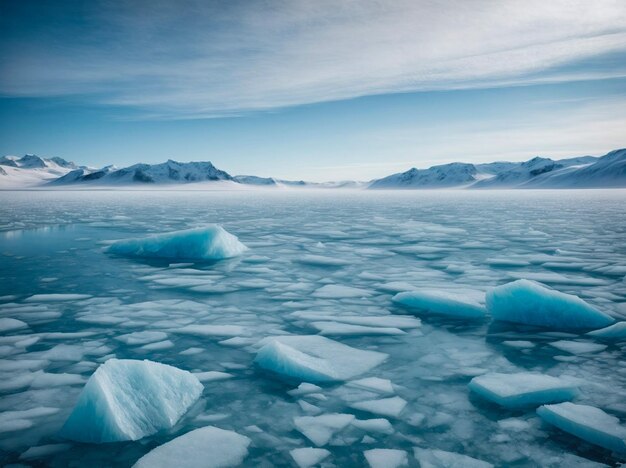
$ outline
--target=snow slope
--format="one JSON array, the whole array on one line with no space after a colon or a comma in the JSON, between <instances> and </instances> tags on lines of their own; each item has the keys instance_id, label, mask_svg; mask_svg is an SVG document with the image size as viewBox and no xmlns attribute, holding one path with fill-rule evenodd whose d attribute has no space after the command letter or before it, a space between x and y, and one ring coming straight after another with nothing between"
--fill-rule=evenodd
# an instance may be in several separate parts
<instances>
[{"instance_id":1,"label":"snow slope","mask_svg":"<svg viewBox=\"0 0 626 468\"><path fill-rule=\"evenodd\" d=\"M434 166L428 169L421 170L413 168L405 172L391 175L381 179L375 180L369 185L368 189L409 189L432 188L446 188L464 186L476 182L478 172L474 164L458 163L445 164L447 165Z\"/></svg>"},{"instance_id":2,"label":"snow slope","mask_svg":"<svg viewBox=\"0 0 626 468\"><path fill-rule=\"evenodd\" d=\"M0 157L0 189L23 188L27 188L41 185L58 178L77 168L76 164L57 157L49 159L30 154L28 154L22 157L8 156Z\"/></svg>"}]
</instances>

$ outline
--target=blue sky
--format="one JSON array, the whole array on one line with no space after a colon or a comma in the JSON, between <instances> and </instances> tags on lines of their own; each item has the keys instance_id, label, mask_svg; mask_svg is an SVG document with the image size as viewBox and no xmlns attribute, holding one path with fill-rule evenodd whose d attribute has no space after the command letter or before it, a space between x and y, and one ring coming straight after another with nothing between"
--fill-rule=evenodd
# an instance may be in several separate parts
<instances>
[{"instance_id":1,"label":"blue sky","mask_svg":"<svg viewBox=\"0 0 626 468\"><path fill-rule=\"evenodd\" d=\"M141 162L208 160L231 173L314 180L369 179L416 167L456 161L525 160L538 154L554 158L599 153L626 146L626 4L622 1L433 1L228 1L87 1L41 2L12 0L0 3L0 52L4 64L0 69L0 154L32 153L62 157L93 166L112 164L123 166Z\"/></svg>"}]
</instances>

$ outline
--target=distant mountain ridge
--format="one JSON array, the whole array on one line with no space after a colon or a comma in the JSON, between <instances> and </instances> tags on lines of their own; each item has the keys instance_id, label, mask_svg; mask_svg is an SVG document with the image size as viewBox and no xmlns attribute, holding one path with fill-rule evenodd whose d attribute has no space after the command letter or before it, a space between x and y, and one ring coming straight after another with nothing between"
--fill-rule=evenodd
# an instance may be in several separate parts
<instances>
[{"instance_id":1,"label":"distant mountain ridge","mask_svg":"<svg viewBox=\"0 0 626 468\"><path fill-rule=\"evenodd\" d=\"M477 164L458 162L434 166L427 169L412 168L407 171L366 182L347 181L318 183L302 181L291 181L251 175L232 176L227 172L217 168L210 162L180 162L172 160L157 164L136 164L123 168L108 166L99 169L76 165L61 158L43 158L30 154L21 157L7 156L0 158L0 188L57 187L71 186L82 187L109 187L148 186L218 183L224 188L345 188L378 190L449 189L521 189L544 188L626 188L626 149L617 149L601 157L587 156L556 160L548 158L536 157L524 162L499 162Z\"/></svg>"}]
</instances>

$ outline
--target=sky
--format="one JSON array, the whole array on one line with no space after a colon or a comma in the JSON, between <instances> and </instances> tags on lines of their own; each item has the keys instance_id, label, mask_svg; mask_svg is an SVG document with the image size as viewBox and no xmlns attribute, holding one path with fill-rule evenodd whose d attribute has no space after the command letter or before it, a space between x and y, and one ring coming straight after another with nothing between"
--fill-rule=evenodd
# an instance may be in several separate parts
<instances>
[{"instance_id":1,"label":"sky","mask_svg":"<svg viewBox=\"0 0 626 468\"><path fill-rule=\"evenodd\" d=\"M62 1L0 0L0 154L58 156L94 167L109 165L126 166L140 162L209 160L229 173L312 180L367 180L406 170L453 162L521 161L538 155L555 158L604 153L626 146L626 3L622 0L540 0L388 0L231 0L227 1L171 0L68 0Z\"/></svg>"}]
</instances>

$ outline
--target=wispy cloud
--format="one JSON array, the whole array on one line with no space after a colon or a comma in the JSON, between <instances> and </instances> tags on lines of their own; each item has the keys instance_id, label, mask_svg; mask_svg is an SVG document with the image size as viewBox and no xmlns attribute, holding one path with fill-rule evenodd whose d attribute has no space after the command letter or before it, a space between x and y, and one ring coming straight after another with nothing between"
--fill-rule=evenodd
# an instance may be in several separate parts
<instances>
[{"instance_id":1,"label":"wispy cloud","mask_svg":"<svg viewBox=\"0 0 626 468\"><path fill-rule=\"evenodd\" d=\"M383 1L365 0L285 0L204 2L198 1L108 1L77 1L41 6L34 20L28 2L4 7L0 18L1 51L4 63L0 71L0 93L7 96L40 96L77 95L90 102L126 106L136 109L145 117L166 118L210 117L394 92L485 87L626 76L626 61L613 58L626 55L626 3L622 0L575 1L569 0L527 0L521 1L463 0L441 2L410 0Z\"/></svg>"}]
</instances>

